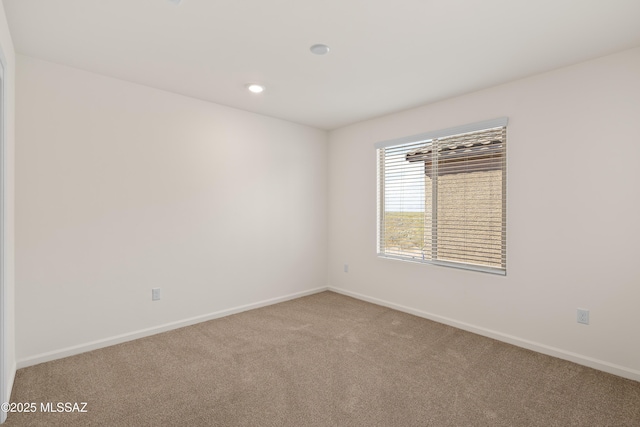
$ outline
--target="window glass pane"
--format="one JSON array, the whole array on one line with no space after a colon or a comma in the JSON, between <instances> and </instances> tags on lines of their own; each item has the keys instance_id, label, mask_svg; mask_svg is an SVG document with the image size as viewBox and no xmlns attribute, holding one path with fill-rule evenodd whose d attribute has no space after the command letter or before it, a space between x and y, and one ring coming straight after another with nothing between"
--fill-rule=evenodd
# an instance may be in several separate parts
<instances>
[{"instance_id":1,"label":"window glass pane","mask_svg":"<svg viewBox=\"0 0 640 427\"><path fill-rule=\"evenodd\" d=\"M384 221L382 229L384 252L387 254L422 259L424 250L425 187L423 170L424 166L418 163L406 161L406 154L416 149L415 143L385 149L384 163L386 169L384 175Z\"/></svg>"},{"instance_id":2,"label":"window glass pane","mask_svg":"<svg viewBox=\"0 0 640 427\"><path fill-rule=\"evenodd\" d=\"M465 125L466 133L450 134L441 131L438 138L408 142L406 138L396 145L385 143L379 150L379 207L379 253L383 256L504 273L506 269L506 126L506 118L502 124L486 129Z\"/></svg>"}]
</instances>

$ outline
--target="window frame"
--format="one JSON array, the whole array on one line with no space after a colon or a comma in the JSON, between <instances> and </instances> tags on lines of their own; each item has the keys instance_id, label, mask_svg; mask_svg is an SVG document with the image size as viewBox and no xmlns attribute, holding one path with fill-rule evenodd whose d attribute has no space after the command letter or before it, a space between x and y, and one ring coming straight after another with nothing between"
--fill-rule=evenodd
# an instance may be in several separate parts
<instances>
[{"instance_id":1,"label":"window frame","mask_svg":"<svg viewBox=\"0 0 640 427\"><path fill-rule=\"evenodd\" d=\"M451 267L468 270L490 273L501 275L506 275L507 266L506 262L507 206L507 168L506 131L508 123L508 117L499 118L443 129L385 141L378 142L373 146L376 150L377 196L377 237L376 241L378 257L384 259L400 260L410 262ZM504 128L501 152L502 157L501 164L501 184L502 188L501 207L502 220L501 241L502 267L496 267L468 262L438 259L427 259L408 256L390 254L383 251L384 222L385 204L385 175L384 160L380 153L381 149L441 139L457 135L490 130L496 128ZM437 185L437 176L436 183L431 185Z\"/></svg>"}]
</instances>

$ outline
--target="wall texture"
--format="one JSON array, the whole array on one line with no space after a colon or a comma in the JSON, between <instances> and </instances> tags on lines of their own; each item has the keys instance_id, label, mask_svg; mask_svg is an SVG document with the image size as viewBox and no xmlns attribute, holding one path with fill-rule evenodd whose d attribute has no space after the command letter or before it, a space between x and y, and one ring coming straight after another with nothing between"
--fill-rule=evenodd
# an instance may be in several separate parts
<instances>
[{"instance_id":1,"label":"wall texture","mask_svg":"<svg viewBox=\"0 0 640 427\"><path fill-rule=\"evenodd\" d=\"M14 306L15 276L14 263L15 255L14 251L15 239L14 227L15 221L14 211L15 155L15 131L14 127L15 115L15 53L4 10L4 6L0 4L0 50L5 67L4 72L5 103L4 105L5 131L4 135L5 141L3 156L4 180L4 228L5 238L3 252L4 250L4 295L0 296L5 311L2 315L4 322L5 357L2 361L5 376L0 395L0 402L7 401L9 397L16 369L15 336L15 313ZM6 414L0 411L0 422L4 421Z\"/></svg>"},{"instance_id":2,"label":"wall texture","mask_svg":"<svg viewBox=\"0 0 640 427\"><path fill-rule=\"evenodd\" d=\"M640 380L640 341L638 337L638 303L640 299L640 272L637 259L640 236L640 169L637 164L640 157L640 49L635 49L456 98L349 126L330 133L329 158L329 286L339 291L398 308L533 349ZM507 159L507 277L377 258L376 251L376 155L373 143L504 116L509 117ZM576 323L576 308L591 310L591 324L587 326ZM343 271L343 264L349 264L349 273Z\"/></svg>"},{"instance_id":3,"label":"wall texture","mask_svg":"<svg viewBox=\"0 0 640 427\"><path fill-rule=\"evenodd\" d=\"M188 323L274 299L303 294L326 286L327 244L327 133L319 130L185 97L18 55L17 137L20 142L16 155L17 185L16 299L17 355L20 367ZM161 287L162 300L151 302L151 288Z\"/></svg>"}]
</instances>

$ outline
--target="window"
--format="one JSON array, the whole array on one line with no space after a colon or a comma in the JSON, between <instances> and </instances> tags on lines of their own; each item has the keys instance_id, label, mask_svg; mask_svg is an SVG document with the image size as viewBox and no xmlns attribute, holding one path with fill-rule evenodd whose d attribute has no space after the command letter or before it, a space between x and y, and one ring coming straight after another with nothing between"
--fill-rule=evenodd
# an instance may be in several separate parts
<instances>
[{"instance_id":1,"label":"window","mask_svg":"<svg viewBox=\"0 0 640 427\"><path fill-rule=\"evenodd\" d=\"M375 144L378 151L378 254L383 257L450 266L501 274L506 274L506 118L503 118Z\"/></svg>"}]
</instances>

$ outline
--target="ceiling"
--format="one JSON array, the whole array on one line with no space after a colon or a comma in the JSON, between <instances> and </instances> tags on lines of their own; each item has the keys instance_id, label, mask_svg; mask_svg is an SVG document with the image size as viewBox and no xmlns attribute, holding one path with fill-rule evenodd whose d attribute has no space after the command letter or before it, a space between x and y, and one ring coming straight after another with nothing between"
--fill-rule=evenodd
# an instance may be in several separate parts
<instances>
[{"instance_id":1,"label":"ceiling","mask_svg":"<svg viewBox=\"0 0 640 427\"><path fill-rule=\"evenodd\" d=\"M330 129L469 92L640 45L640 0L219 0L184 0L178 5L169 0L3 0L16 52L208 101L324 129ZM268 88L261 95L249 94L244 85L250 82L261 82ZM321 57L310 53L309 47L318 42L331 47L330 53Z\"/></svg>"}]
</instances>

